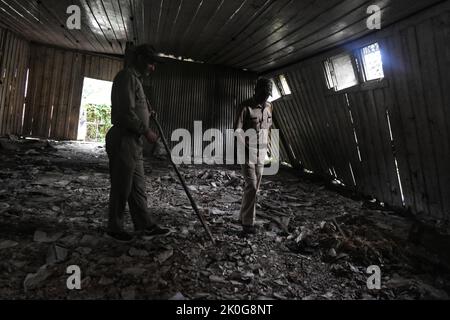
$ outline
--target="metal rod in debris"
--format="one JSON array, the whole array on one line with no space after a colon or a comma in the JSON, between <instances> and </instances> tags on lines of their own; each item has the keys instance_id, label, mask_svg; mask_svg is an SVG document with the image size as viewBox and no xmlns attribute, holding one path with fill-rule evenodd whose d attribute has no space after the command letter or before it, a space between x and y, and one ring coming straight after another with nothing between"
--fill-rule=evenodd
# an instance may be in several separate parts
<instances>
[{"instance_id":1,"label":"metal rod in debris","mask_svg":"<svg viewBox=\"0 0 450 320\"><path fill-rule=\"evenodd\" d=\"M178 168L174 162L171 156L171 152L167 141L165 137L161 126L159 122L155 116L151 118L153 119L157 127L166 150L171 163L184 189L190 201L191 205L201 222L211 241L215 244L215 240L206 222L205 218L199 209L196 202L192 196L188 187L187 186L185 181Z\"/></svg>"}]
</instances>

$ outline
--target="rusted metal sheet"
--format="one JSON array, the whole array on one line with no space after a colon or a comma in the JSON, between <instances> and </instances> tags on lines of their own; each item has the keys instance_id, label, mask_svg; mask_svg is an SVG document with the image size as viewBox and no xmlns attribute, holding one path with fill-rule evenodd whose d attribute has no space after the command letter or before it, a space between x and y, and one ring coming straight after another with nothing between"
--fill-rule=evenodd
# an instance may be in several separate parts
<instances>
[{"instance_id":1,"label":"rusted metal sheet","mask_svg":"<svg viewBox=\"0 0 450 320\"><path fill-rule=\"evenodd\" d=\"M379 43L383 56L385 79L377 84L356 86L339 92L330 91L327 87L322 65L324 60L342 51L342 49L330 51L267 75L274 77L284 73L293 93L274 102L274 109L277 115L280 128L285 135L288 146L305 167L320 175L337 178L347 186L390 205L408 208L422 219L450 221L450 130L449 125L450 105L449 80L450 6L448 2L385 29L379 33L348 44L345 49L349 52L375 42Z\"/></svg>"},{"instance_id":2,"label":"rusted metal sheet","mask_svg":"<svg viewBox=\"0 0 450 320\"><path fill-rule=\"evenodd\" d=\"M402 0L391 1L387 0L370 1L364 0L295 1L289 0L161 0L154 1L134 0L43 0L39 1L19 0L0 1L0 23L33 41L71 49L90 51L100 53L123 54L126 42L132 41L138 44L146 42L154 45L157 50L163 53L186 57L199 61L261 72L278 68L371 33L366 24L368 16L367 10L370 5L378 5L382 13L383 28L410 15L442 1L438 0L422 0L418 1ZM70 5L78 5L81 9L81 30L71 30L67 28L66 21L69 16L66 12Z\"/></svg>"},{"instance_id":3,"label":"rusted metal sheet","mask_svg":"<svg viewBox=\"0 0 450 320\"><path fill-rule=\"evenodd\" d=\"M112 81L117 73L121 70L123 63L122 59L93 55L37 45L32 45L31 50L30 69L27 101L24 122L23 135L34 136L66 140L77 139L77 133L83 83L85 77L108 81Z\"/></svg>"},{"instance_id":4,"label":"rusted metal sheet","mask_svg":"<svg viewBox=\"0 0 450 320\"><path fill-rule=\"evenodd\" d=\"M233 69L167 59L166 63L159 65L158 69L149 82L150 90L147 90L154 107L159 113L163 127L169 138L175 129L185 129L194 134L194 121L201 121L200 138L207 129L218 129L225 135L227 129L232 129L237 105L244 100L252 96L257 74ZM59 139L76 139L77 135L82 86L84 77L112 81L123 66L123 60L104 56L100 56L36 45L32 45L32 50L30 70L29 97L25 117L25 124L23 133L27 135ZM207 142L200 141L195 144L195 154L201 154Z\"/></svg>"},{"instance_id":5,"label":"rusted metal sheet","mask_svg":"<svg viewBox=\"0 0 450 320\"><path fill-rule=\"evenodd\" d=\"M0 29L0 134L20 134L22 126L22 119L24 108L25 88L27 73L27 68L29 56L29 45L27 41L4 29Z\"/></svg>"},{"instance_id":6,"label":"rusted metal sheet","mask_svg":"<svg viewBox=\"0 0 450 320\"><path fill-rule=\"evenodd\" d=\"M194 155L201 155L204 148L208 143L201 141L202 134L209 129L218 129L225 135L227 129L232 129L234 120L236 116L238 104L252 96L257 76L253 73L208 65L170 60L169 62L158 66L157 70L148 83L148 93L154 108L158 113L164 130L169 138L176 129L185 129L189 131L194 139L194 121L202 122L199 141L193 144ZM226 141L223 142L222 150L226 149Z\"/></svg>"}]
</instances>

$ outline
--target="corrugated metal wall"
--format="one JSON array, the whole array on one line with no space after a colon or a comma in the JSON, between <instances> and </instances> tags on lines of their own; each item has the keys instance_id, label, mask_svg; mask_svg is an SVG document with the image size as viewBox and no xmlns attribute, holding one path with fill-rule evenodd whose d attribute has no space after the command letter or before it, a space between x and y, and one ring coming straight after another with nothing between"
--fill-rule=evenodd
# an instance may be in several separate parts
<instances>
[{"instance_id":1,"label":"corrugated metal wall","mask_svg":"<svg viewBox=\"0 0 450 320\"><path fill-rule=\"evenodd\" d=\"M449 221L450 217L450 127L450 14L449 2L387 29L348 45L347 50L353 50L378 41L382 49L385 80L370 86L361 86L338 92L330 92L327 88L321 62L336 53L330 52L279 71L270 75L285 74L293 94L274 102L277 119L289 145L296 157L306 168L319 174L335 176L346 184L367 195L373 196L383 202L398 206L403 206L399 180L400 176L405 206L424 219Z\"/></svg>"},{"instance_id":2,"label":"corrugated metal wall","mask_svg":"<svg viewBox=\"0 0 450 320\"><path fill-rule=\"evenodd\" d=\"M256 74L231 69L173 60L169 60L160 66L147 85L150 98L159 114L164 130L169 140L174 129L184 128L193 133L194 121L203 121L203 131L211 128L222 130L231 128L238 103L252 96L256 78ZM77 132L84 76L111 82L124 65L122 59L88 54L32 44L31 48L30 71L23 135L27 135L57 139L77 139ZM201 154L204 145L200 143L195 151Z\"/></svg>"},{"instance_id":3,"label":"corrugated metal wall","mask_svg":"<svg viewBox=\"0 0 450 320\"><path fill-rule=\"evenodd\" d=\"M282 154L289 153L289 161L295 165L301 165L319 174L335 176L346 184L365 194L387 203L398 206L404 205L424 218L450 220L450 90L450 3L446 2L416 16L345 46L350 51L378 40L384 55L385 80L373 86L363 86L335 93L327 89L322 67L322 60L338 52L331 51L272 74L285 74L294 94L275 101L276 125L281 128L286 148ZM83 78L88 77L111 81L122 66L121 59L87 54L30 44L11 33L1 29L0 34L1 57L0 116L0 133L20 133L26 80L27 60L30 68L23 134L60 139L76 139ZM174 129L183 128L193 132L194 120L203 121L203 129L216 128L223 131L231 127L238 103L252 96L256 74L208 65L172 61L159 67L151 82L151 99L169 138ZM195 152L200 154L205 144L198 144Z\"/></svg>"},{"instance_id":4,"label":"corrugated metal wall","mask_svg":"<svg viewBox=\"0 0 450 320\"><path fill-rule=\"evenodd\" d=\"M194 133L194 121L201 121L203 125L203 132L211 128L218 129L225 133L225 129L232 129L237 110L238 104L252 96L257 76L253 73L202 64L184 62L173 60L173 61L160 65L148 84L148 90L154 109L158 112L160 121L168 139L170 140L172 132L177 129L186 129L190 132ZM201 155L205 143L195 143L194 154ZM226 141L224 141L223 151L226 147Z\"/></svg>"},{"instance_id":5,"label":"corrugated metal wall","mask_svg":"<svg viewBox=\"0 0 450 320\"><path fill-rule=\"evenodd\" d=\"M84 53L36 44L30 44L9 32L4 31L0 32L2 49L2 84L0 117L1 121L1 133L14 133L29 136L66 140L72 140L77 138L79 116L84 76L111 82L124 65L122 59ZM174 130L183 128L194 134L194 121L202 121L202 132L212 128L221 130L225 134L226 129L232 129L238 104L252 96L257 76L253 73L215 66L171 60L167 60L165 64L160 65L148 84L150 98L159 114L164 131L169 139ZM193 143L195 154L201 155L207 142ZM225 135L222 149L225 153L227 143ZM26 77L29 68L27 91L25 94Z\"/></svg>"},{"instance_id":6,"label":"corrugated metal wall","mask_svg":"<svg viewBox=\"0 0 450 320\"><path fill-rule=\"evenodd\" d=\"M77 139L77 134L80 108L84 76L107 81L112 81L122 67L123 63L121 59L93 55L32 44L31 50L30 69L28 91L23 132L24 135L58 139Z\"/></svg>"},{"instance_id":7,"label":"corrugated metal wall","mask_svg":"<svg viewBox=\"0 0 450 320\"><path fill-rule=\"evenodd\" d=\"M21 134L24 103L26 78L27 74L27 66L29 55L29 45L27 41L6 30L0 28L0 135L5 134Z\"/></svg>"}]
</instances>

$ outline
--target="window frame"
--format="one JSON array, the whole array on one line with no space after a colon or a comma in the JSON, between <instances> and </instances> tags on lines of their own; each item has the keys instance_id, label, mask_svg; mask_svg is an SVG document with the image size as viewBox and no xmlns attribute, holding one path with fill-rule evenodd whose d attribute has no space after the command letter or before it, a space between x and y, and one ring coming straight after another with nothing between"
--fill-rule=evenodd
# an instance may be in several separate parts
<instances>
[{"instance_id":1,"label":"window frame","mask_svg":"<svg viewBox=\"0 0 450 320\"><path fill-rule=\"evenodd\" d=\"M272 81L273 86L273 90L276 90L278 92L279 96L278 98L271 101L270 101L271 103L283 98L283 96L282 92L279 87L277 83L275 78L277 77L275 77L268 79L271 81Z\"/></svg>"},{"instance_id":2,"label":"window frame","mask_svg":"<svg viewBox=\"0 0 450 320\"><path fill-rule=\"evenodd\" d=\"M277 99L271 101L273 102L277 101L280 99L288 99L292 96L293 92L287 78L285 73L281 73L274 76L270 78L274 86L275 90L279 93L280 97ZM285 79L287 85L291 93L287 94L284 90L284 88L282 82L281 77L282 75Z\"/></svg>"},{"instance_id":3,"label":"window frame","mask_svg":"<svg viewBox=\"0 0 450 320\"><path fill-rule=\"evenodd\" d=\"M282 74L278 75L277 77L279 81L279 86L282 90L282 95L283 97L292 95L292 91L291 86L290 86L286 76L283 72ZM286 82L287 88L289 89L290 93L287 93L285 90L283 83L282 77L283 77L285 82Z\"/></svg>"},{"instance_id":4,"label":"window frame","mask_svg":"<svg viewBox=\"0 0 450 320\"><path fill-rule=\"evenodd\" d=\"M328 89L334 92L339 92L353 88L361 84L361 79L360 79L356 61L354 56L351 51L343 51L329 57L322 62L322 67L324 70ZM339 84L333 62L332 60L342 56L349 56L354 74L357 83L349 87L341 89L338 89ZM332 83L329 83L331 79Z\"/></svg>"},{"instance_id":5,"label":"window frame","mask_svg":"<svg viewBox=\"0 0 450 320\"><path fill-rule=\"evenodd\" d=\"M362 46L355 50L355 55L359 62L361 70L360 71L361 75L361 79L363 79L363 82L366 83L374 82L378 82L384 79L385 77L384 67L383 60L381 60L382 63L383 77L369 80L367 79L366 68L364 59L363 54L363 50L368 47L372 45L377 44L380 51L380 54L382 54L382 50L379 41L374 41L370 43L370 44Z\"/></svg>"},{"instance_id":6,"label":"window frame","mask_svg":"<svg viewBox=\"0 0 450 320\"><path fill-rule=\"evenodd\" d=\"M333 93L343 93L347 92L372 89L376 87L388 87L388 82L383 64L382 63L384 77L370 80L367 80L363 57L362 54L362 50L367 47L377 43L381 52L382 52L382 47L379 40L377 39L355 47L351 50L341 50L330 56L322 60L322 69L324 74L325 82L328 94ZM358 84L347 88L338 90L337 88L338 84L333 67L332 59L343 55L349 55L351 59L353 68ZM332 83L329 83L331 79Z\"/></svg>"}]
</instances>

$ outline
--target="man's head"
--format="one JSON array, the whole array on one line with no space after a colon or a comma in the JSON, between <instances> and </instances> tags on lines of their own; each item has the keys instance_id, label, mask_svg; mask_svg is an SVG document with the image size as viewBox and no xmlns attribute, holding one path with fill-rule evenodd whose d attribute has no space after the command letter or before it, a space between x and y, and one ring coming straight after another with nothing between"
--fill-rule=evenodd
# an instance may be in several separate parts
<instances>
[{"instance_id":1,"label":"man's head","mask_svg":"<svg viewBox=\"0 0 450 320\"><path fill-rule=\"evenodd\" d=\"M137 69L142 75L147 76L156 70L156 65L159 60L154 49L151 45L145 44L136 47L135 50L134 61L134 65Z\"/></svg>"},{"instance_id":2,"label":"man's head","mask_svg":"<svg viewBox=\"0 0 450 320\"><path fill-rule=\"evenodd\" d=\"M273 85L272 81L266 78L259 78L257 82L255 89L255 98L258 103L263 103L267 102L267 101L272 94Z\"/></svg>"}]
</instances>

